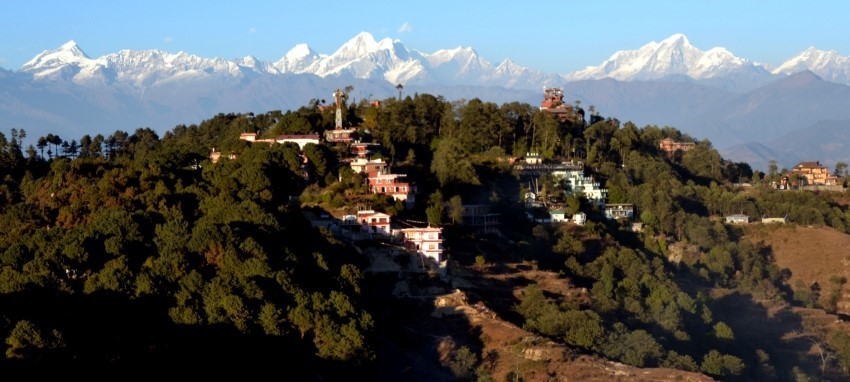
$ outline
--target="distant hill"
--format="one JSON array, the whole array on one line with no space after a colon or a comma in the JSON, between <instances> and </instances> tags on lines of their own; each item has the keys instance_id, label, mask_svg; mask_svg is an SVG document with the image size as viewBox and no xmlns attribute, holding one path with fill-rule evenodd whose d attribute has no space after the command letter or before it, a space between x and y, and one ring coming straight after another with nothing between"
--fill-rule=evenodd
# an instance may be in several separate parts
<instances>
[{"instance_id":1,"label":"distant hill","mask_svg":"<svg viewBox=\"0 0 850 382\"><path fill-rule=\"evenodd\" d=\"M825 81L808 70L776 81L760 88L717 104L707 112L693 115L690 121L685 122L678 127L689 132L702 132L702 136L709 137L717 147L723 147L750 142L766 142L780 137L795 130L807 127L821 120L850 119L850 108L845 107L850 103L850 87Z\"/></svg>"},{"instance_id":2,"label":"distant hill","mask_svg":"<svg viewBox=\"0 0 850 382\"><path fill-rule=\"evenodd\" d=\"M774 158L780 167L789 168L802 161L810 161L819 160L823 164L831 168L838 162L850 163L850 119L820 121L806 128L793 131L781 137L765 142L751 142L730 147L722 151L723 156L750 163L753 168L766 169L769 161Z\"/></svg>"}]
</instances>

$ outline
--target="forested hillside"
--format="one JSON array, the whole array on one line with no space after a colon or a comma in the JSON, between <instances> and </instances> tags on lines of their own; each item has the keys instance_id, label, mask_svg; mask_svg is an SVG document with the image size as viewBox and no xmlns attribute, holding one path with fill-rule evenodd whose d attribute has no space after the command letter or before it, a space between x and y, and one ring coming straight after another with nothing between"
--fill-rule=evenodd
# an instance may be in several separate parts
<instances>
[{"instance_id":1,"label":"forested hillside","mask_svg":"<svg viewBox=\"0 0 850 382\"><path fill-rule=\"evenodd\" d=\"M379 156L418 185L417 206L409 210L386 195L370 194L362 176L343 164L350 155L341 145L252 144L238 138L242 132L257 132L262 137L323 132L334 127L334 112L318 99L295 111L254 114L220 114L197 125L179 126L161 136L148 128L66 141L53 134L38 139L38 145L22 148L25 131L0 137L0 337L6 338L2 369L46 373L61 369L161 370L219 363L278 373L297 380L383 379L404 374L411 366L391 363L394 338L400 312L424 305L387 294L400 276L366 274L367 258L325 228L313 228L302 212L307 205L333 212L363 203L399 218L443 227L449 262L447 279L427 278L417 281L449 290L455 286L451 269L471 271L462 277L483 278L511 263L559 274L558 282L584 289L580 296L553 291L528 280L504 286L518 295L472 290L504 320L580 352L640 367L661 367L700 372L720 379L785 380L796 378L844 379L850 362L850 331L808 325L793 306L838 309L800 292L810 286L789 286L790 272L775 265L770 244L746 238L744 229L722 223L724 214L788 216L794 224L831 227L849 233L850 217L839 193L776 190L767 186L780 175L753 172L748 165L724 160L708 141L697 141L672 127L635 126L574 105L566 119L522 103L450 102L424 93L374 104L363 101L343 108L345 125L357 127L359 139L380 143L385 149ZM568 214L587 213L588 224L536 224L528 219L521 198L530 188L520 180L512 163L533 150L550 162L574 160L608 189L608 203L634 203L642 232L603 217L600 206L564 189L554 178L542 176L540 194L561 202ZM421 371L417 379L522 380L519 369L507 375L483 353L481 339L454 350L446 367ZM497 233L481 233L461 224L459 204L488 204L502 222ZM669 157L658 149L661 138L695 142L695 149ZM208 159L212 149L225 155L215 164ZM438 357L424 350L422 359Z\"/></svg>"}]
</instances>

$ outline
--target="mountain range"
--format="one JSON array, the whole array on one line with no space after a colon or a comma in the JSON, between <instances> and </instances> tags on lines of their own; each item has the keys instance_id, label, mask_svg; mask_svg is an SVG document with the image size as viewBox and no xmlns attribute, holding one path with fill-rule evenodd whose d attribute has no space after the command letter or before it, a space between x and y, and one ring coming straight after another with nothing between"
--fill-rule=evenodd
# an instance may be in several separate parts
<instances>
[{"instance_id":1,"label":"mountain range","mask_svg":"<svg viewBox=\"0 0 850 382\"><path fill-rule=\"evenodd\" d=\"M693 46L685 35L676 34L659 42L651 42L636 50L617 51L601 64L566 74L547 73L517 65L508 59L494 65L467 46L427 53L408 48L400 41L387 38L377 41L370 33L361 32L330 54L317 53L306 44L298 44L273 63L249 56L237 59L205 58L183 52L171 53L158 50L122 51L95 58L88 57L77 43L72 40L54 50L45 50L16 71L0 70L0 116L9 128L26 128L30 137L53 133L71 137L148 126L162 132L178 124L196 123L220 112L260 112L298 108L313 99L329 98L335 87L354 86L354 98L386 98L397 94L396 84L403 84L405 93L424 92L441 95L448 99L479 99L495 102L521 101L536 104L542 99L542 86L563 86L566 96L594 106L604 115L636 123L674 126L699 139L708 138L730 159L747 161L756 168L764 168L771 158L788 167L800 160L818 160L828 165L850 159L850 147L811 151L820 157L800 157L806 150L793 150L791 155L782 144L788 136L796 136L798 146L816 147L825 126L850 125L850 111L843 110L850 102L850 58L811 47L776 67L740 58L720 46L704 51ZM802 130L821 133L799 135Z\"/></svg>"}]
</instances>

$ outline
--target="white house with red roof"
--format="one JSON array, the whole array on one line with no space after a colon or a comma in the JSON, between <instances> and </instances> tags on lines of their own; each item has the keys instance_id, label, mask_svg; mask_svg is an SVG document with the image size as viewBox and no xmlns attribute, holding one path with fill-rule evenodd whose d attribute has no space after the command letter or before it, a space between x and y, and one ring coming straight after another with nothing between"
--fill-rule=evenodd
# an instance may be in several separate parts
<instances>
[{"instance_id":1,"label":"white house with red roof","mask_svg":"<svg viewBox=\"0 0 850 382\"><path fill-rule=\"evenodd\" d=\"M372 210L362 210L357 212L356 219L362 226L364 230L368 230L369 233L390 236L391 230L390 226L391 222L391 217L390 215Z\"/></svg>"}]
</instances>

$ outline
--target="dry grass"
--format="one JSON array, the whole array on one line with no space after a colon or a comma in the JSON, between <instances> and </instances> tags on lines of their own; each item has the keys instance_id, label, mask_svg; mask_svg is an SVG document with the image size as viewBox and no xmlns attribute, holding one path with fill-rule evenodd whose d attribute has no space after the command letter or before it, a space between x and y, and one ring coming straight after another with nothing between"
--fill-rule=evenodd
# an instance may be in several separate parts
<instances>
[{"instance_id":1,"label":"dry grass","mask_svg":"<svg viewBox=\"0 0 850 382\"><path fill-rule=\"evenodd\" d=\"M843 276L850 279L850 235L835 230L827 227L806 227L793 225L781 226L754 226L748 228L748 236L755 241L762 241L771 247L777 265L790 270L792 274L789 284L793 287L798 280L803 280L808 286L817 281L825 290L830 284L829 279L833 276Z\"/></svg>"}]
</instances>

